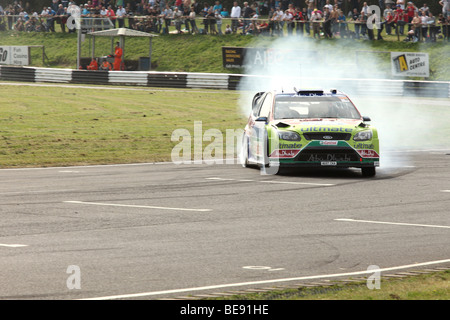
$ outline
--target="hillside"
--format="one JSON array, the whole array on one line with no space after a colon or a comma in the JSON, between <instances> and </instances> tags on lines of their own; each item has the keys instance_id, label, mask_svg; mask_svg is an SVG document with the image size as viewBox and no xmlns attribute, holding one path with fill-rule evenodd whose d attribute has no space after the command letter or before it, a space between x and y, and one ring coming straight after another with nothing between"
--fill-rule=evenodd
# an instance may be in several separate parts
<instances>
[{"instance_id":1,"label":"hillside","mask_svg":"<svg viewBox=\"0 0 450 320\"><path fill-rule=\"evenodd\" d=\"M325 40L316 40L309 38L294 37L287 40L290 48L312 50L323 56L330 65L343 65L341 59L345 58L345 68L359 68L360 64L369 65L374 74L380 73L389 74L390 67L389 52L394 51L408 51L427 52L430 56L431 71L429 80L450 81L450 56L449 43L441 41L434 43L414 43L399 41L376 41L337 39ZM279 46L280 40L275 37L258 37L238 35L194 35L186 34L176 35L170 34L153 38L152 70L159 71L198 72L221 73L238 73L243 71L226 69L222 66L222 46L250 47L255 46ZM0 45L45 45L46 60L44 65L42 61L42 51L38 48L32 48L32 65L40 67L71 68L76 68L77 34L51 33L0 32ZM129 60L136 60L140 57L148 55L149 44L147 39L137 38L127 38L125 48L125 58ZM96 38L96 56L104 56L110 54L111 42L109 38ZM89 57L92 45L90 36L86 36L82 46L82 57ZM375 60L374 55L369 52L377 51Z\"/></svg>"}]
</instances>

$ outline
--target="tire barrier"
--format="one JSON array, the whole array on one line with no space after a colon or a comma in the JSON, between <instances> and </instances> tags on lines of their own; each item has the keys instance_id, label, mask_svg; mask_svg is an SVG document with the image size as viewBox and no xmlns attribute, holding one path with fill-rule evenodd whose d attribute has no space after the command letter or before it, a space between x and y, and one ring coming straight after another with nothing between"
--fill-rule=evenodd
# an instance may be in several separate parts
<instances>
[{"instance_id":1,"label":"tire barrier","mask_svg":"<svg viewBox=\"0 0 450 320\"><path fill-rule=\"evenodd\" d=\"M36 81L35 74L35 69L33 68L20 67L0 66L0 80L15 81L31 82L35 82Z\"/></svg>"},{"instance_id":2,"label":"tire barrier","mask_svg":"<svg viewBox=\"0 0 450 320\"><path fill-rule=\"evenodd\" d=\"M148 81L147 85L151 87L159 87L180 88L187 88L187 74L181 73L159 73L149 72L147 80Z\"/></svg>"},{"instance_id":3,"label":"tire barrier","mask_svg":"<svg viewBox=\"0 0 450 320\"><path fill-rule=\"evenodd\" d=\"M36 68L35 71L35 77L34 81L37 82L52 82L67 83L71 82L72 78L72 70L70 69L62 69L42 68Z\"/></svg>"},{"instance_id":4,"label":"tire barrier","mask_svg":"<svg viewBox=\"0 0 450 320\"><path fill-rule=\"evenodd\" d=\"M72 73L72 78L70 82L72 83L83 84L89 84L108 85L109 83L109 71L102 71L80 70L73 70Z\"/></svg>"},{"instance_id":5,"label":"tire barrier","mask_svg":"<svg viewBox=\"0 0 450 320\"><path fill-rule=\"evenodd\" d=\"M198 73L159 72L147 71L98 71L63 69L24 67L0 66L0 80L5 81L34 82L73 83L82 84L113 85L124 85L154 87L237 90L241 90L241 83L257 80L259 76L253 76L234 74ZM431 97L450 98L450 81L424 81L402 80L368 79L302 79L303 82L307 82L309 86L315 86L327 88L332 88L338 80L340 90L352 95L372 95ZM263 82L268 77L262 77Z\"/></svg>"}]
</instances>

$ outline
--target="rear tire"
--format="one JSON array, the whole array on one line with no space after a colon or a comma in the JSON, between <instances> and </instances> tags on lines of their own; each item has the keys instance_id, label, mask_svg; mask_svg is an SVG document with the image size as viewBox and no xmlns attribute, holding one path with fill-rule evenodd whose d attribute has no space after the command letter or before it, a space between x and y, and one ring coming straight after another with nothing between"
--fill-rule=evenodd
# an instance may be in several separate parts
<instances>
[{"instance_id":1,"label":"rear tire","mask_svg":"<svg viewBox=\"0 0 450 320\"><path fill-rule=\"evenodd\" d=\"M363 167L365 168L361 168L362 173L363 177L374 177L376 174L376 168L374 167Z\"/></svg>"}]
</instances>

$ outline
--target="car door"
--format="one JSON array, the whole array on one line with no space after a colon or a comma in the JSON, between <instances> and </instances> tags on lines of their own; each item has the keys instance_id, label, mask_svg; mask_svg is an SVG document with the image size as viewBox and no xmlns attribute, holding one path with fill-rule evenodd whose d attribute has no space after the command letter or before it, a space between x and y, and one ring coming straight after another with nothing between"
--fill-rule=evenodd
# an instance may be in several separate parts
<instances>
[{"instance_id":1,"label":"car door","mask_svg":"<svg viewBox=\"0 0 450 320\"><path fill-rule=\"evenodd\" d=\"M273 99L273 93L266 93L261 99L260 106L257 113L256 113L253 125L250 131L249 144L249 148L250 152L249 157L253 161L260 163L264 163L265 148L266 138L267 140L266 126L269 121L272 109Z\"/></svg>"}]
</instances>

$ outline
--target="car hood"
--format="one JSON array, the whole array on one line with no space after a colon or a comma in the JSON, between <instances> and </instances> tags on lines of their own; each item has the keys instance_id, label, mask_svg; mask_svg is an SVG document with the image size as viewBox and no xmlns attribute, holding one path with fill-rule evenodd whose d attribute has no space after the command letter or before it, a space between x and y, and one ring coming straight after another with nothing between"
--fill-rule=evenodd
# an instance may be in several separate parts
<instances>
[{"instance_id":1,"label":"car hood","mask_svg":"<svg viewBox=\"0 0 450 320\"><path fill-rule=\"evenodd\" d=\"M320 128L338 128L353 129L359 126L363 122L362 119L330 119L288 119L274 120L273 125L280 128L289 128L297 130L320 131L324 130Z\"/></svg>"}]
</instances>

